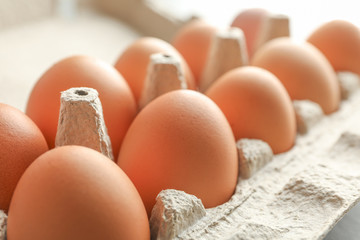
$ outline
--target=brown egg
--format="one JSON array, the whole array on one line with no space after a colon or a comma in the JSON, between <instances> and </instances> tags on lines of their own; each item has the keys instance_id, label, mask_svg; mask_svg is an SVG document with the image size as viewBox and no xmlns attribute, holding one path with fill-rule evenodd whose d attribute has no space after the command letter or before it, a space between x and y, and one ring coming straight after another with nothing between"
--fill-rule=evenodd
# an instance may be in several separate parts
<instances>
[{"instance_id":1,"label":"brown egg","mask_svg":"<svg viewBox=\"0 0 360 240\"><path fill-rule=\"evenodd\" d=\"M251 58L255 52L256 50L257 40L259 36L261 31L263 30L263 26L264 22L269 14L267 10L260 8L252 8L241 11L236 17L235 17L231 24L232 27L237 27L241 29L244 33L246 41L248 53L249 58Z\"/></svg>"},{"instance_id":2,"label":"brown egg","mask_svg":"<svg viewBox=\"0 0 360 240\"><path fill-rule=\"evenodd\" d=\"M137 106L133 96L127 84L123 78L114 67L98 59L86 56L75 56L61 60L45 72L35 85L28 100L26 112L39 127L44 134L50 148L54 147L55 138L58 124L60 104L60 92L73 87L88 87L96 89L99 93L99 97L102 104L105 122L112 145L114 157L118 155L119 149L126 132L132 121L137 113Z\"/></svg>"},{"instance_id":3,"label":"brown egg","mask_svg":"<svg viewBox=\"0 0 360 240\"><path fill-rule=\"evenodd\" d=\"M271 73L266 70L256 67L249 66L237 68L228 72L222 76L207 90L206 95L210 97L220 108L224 113L231 126L236 139L246 138L255 139L260 139L268 143L272 149L274 153L280 153L288 150L294 145L296 134L296 124L295 115L291 100L286 90L278 79Z\"/></svg>"},{"instance_id":4,"label":"brown egg","mask_svg":"<svg viewBox=\"0 0 360 240\"><path fill-rule=\"evenodd\" d=\"M35 160L25 172L16 188L10 207L8 218L8 227L7 231L8 239L15 240L48 240L111 239L137 240L144 239L150 239L149 224L145 209L137 190L123 171L114 163L97 151L81 146L63 146L49 151Z\"/></svg>"},{"instance_id":5,"label":"brown egg","mask_svg":"<svg viewBox=\"0 0 360 240\"><path fill-rule=\"evenodd\" d=\"M118 164L134 183L139 192L146 207L149 217L155 202L155 198L162 189L174 189L181 190L194 195L201 199L205 207L214 207L228 201L234 192L237 180L238 169L236 145L232 131L225 117L216 104L203 94L190 90L176 90L158 97L147 105L137 116L131 126L125 138L118 160Z\"/></svg>"},{"instance_id":6,"label":"brown egg","mask_svg":"<svg viewBox=\"0 0 360 240\"><path fill-rule=\"evenodd\" d=\"M296 100L306 99L318 103L326 114L332 113L338 109L340 102L340 87L336 75L327 59L321 52L309 43L305 43L297 44L293 42L287 37L272 40L267 43L257 51L252 60L252 65L266 69L273 73L282 83L290 95L291 99Z\"/></svg>"},{"instance_id":7,"label":"brown egg","mask_svg":"<svg viewBox=\"0 0 360 240\"><path fill-rule=\"evenodd\" d=\"M137 40L130 45L125 50L118 59L115 64L115 68L122 74L129 85L134 95L137 102L139 102L143 89L144 83L146 76L148 67L150 60L150 55L157 53L163 53L170 54L177 57L181 60L184 71L187 84L189 89L195 89L195 84L193 75L189 67L185 61L179 53L173 46L166 42L160 39L151 37L144 37Z\"/></svg>"},{"instance_id":8,"label":"brown egg","mask_svg":"<svg viewBox=\"0 0 360 240\"><path fill-rule=\"evenodd\" d=\"M350 71L360 75L360 31L358 27L349 22L342 20L334 20L324 24L315 30L309 37L307 41L312 44L320 50L326 57L329 61L333 67L335 71Z\"/></svg>"},{"instance_id":9,"label":"brown egg","mask_svg":"<svg viewBox=\"0 0 360 240\"><path fill-rule=\"evenodd\" d=\"M0 209L7 212L9 207L10 201L17 183L25 170L37 157L48 150L46 141L42 133L32 120L21 111L7 104L0 103Z\"/></svg>"},{"instance_id":10,"label":"brown egg","mask_svg":"<svg viewBox=\"0 0 360 240\"><path fill-rule=\"evenodd\" d=\"M200 78L201 78L204 67L207 60L208 54L212 40L216 34L217 28L201 19L194 19L186 24L177 32L172 41L173 46L180 52L188 64L194 75L195 80L197 85L199 85Z\"/></svg>"}]
</instances>

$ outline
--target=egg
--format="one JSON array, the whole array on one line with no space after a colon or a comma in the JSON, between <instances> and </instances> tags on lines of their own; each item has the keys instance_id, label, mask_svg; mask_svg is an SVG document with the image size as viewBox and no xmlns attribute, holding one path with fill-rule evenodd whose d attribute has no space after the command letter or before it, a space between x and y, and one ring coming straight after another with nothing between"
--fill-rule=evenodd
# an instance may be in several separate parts
<instances>
[{"instance_id":1,"label":"egg","mask_svg":"<svg viewBox=\"0 0 360 240\"><path fill-rule=\"evenodd\" d=\"M214 26L201 19L193 19L183 26L174 36L172 41L172 45L177 49L184 58L188 64L194 75L195 81L198 86L205 66L212 41L218 29Z\"/></svg>"},{"instance_id":2,"label":"egg","mask_svg":"<svg viewBox=\"0 0 360 240\"><path fill-rule=\"evenodd\" d=\"M235 140L230 127L224 115L214 102L201 93L191 90L176 90L162 95L151 102L138 114L125 137L118 160L118 164L130 178L138 190L145 205L149 216L154 205L156 196L164 189L172 189L181 190L199 197L206 208L214 207L228 201L234 192L236 186L238 170L237 154Z\"/></svg>"},{"instance_id":3,"label":"egg","mask_svg":"<svg viewBox=\"0 0 360 240\"><path fill-rule=\"evenodd\" d=\"M28 166L39 156L48 150L48 146L44 137L40 130L32 120L21 111L7 104L0 103L0 182L0 210L8 211L9 206L15 187L21 176Z\"/></svg>"},{"instance_id":4,"label":"egg","mask_svg":"<svg viewBox=\"0 0 360 240\"><path fill-rule=\"evenodd\" d=\"M112 145L114 157L117 157L122 140L130 124L137 113L137 105L129 87L124 79L113 66L99 59L88 56L73 56L61 60L49 68L36 83L31 92L27 103L26 112L29 117L37 124L43 133L47 141L50 148L54 147L56 133L59 116L61 92L74 87L88 87L96 89L99 93L99 97L102 104L105 122Z\"/></svg>"},{"instance_id":5,"label":"egg","mask_svg":"<svg viewBox=\"0 0 360 240\"><path fill-rule=\"evenodd\" d=\"M285 37L275 39L270 41L261 47L255 54L251 62L252 66L257 66L266 69L274 74L283 84L293 100L310 100L320 105L324 113L328 114L337 110L340 103L340 87L335 73L326 57L317 49L309 43L295 43L289 38Z\"/></svg>"},{"instance_id":6,"label":"egg","mask_svg":"<svg viewBox=\"0 0 360 240\"><path fill-rule=\"evenodd\" d=\"M150 239L149 223L144 206L136 189L124 172L114 163L97 151L81 146L64 146L50 150L35 160L24 173L19 182L12 199L8 216L7 235L10 240L20 240L32 239L43 240L100 239L132 239L136 240L145 239Z\"/></svg>"},{"instance_id":7,"label":"egg","mask_svg":"<svg viewBox=\"0 0 360 240\"><path fill-rule=\"evenodd\" d=\"M232 27L236 27L241 29L244 33L246 41L247 49L249 58L251 58L255 52L257 45L257 41L260 35L263 30L265 20L266 20L269 13L268 11L262 8L250 8L242 11L234 18L231 24Z\"/></svg>"},{"instance_id":8,"label":"egg","mask_svg":"<svg viewBox=\"0 0 360 240\"><path fill-rule=\"evenodd\" d=\"M307 41L312 44L316 47L324 54L331 64L335 71L349 71L360 75L360 31L358 27L351 23L347 21L343 20L332 20L334 21L327 22L316 29L314 31L308 38Z\"/></svg>"},{"instance_id":9,"label":"egg","mask_svg":"<svg viewBox=\"0 0 360 240\"><path fill-rule=\"evenodd\" d=\"M294 110L291 100L286 90L279 80L274 75L268 71L257 67L249 66L233 69L222 76L204 93L218 105L225 115L231 126L236 139L238 140L242 138L259 139L268 143L275 154L287 151L294 145L296 134L296 122Z\"/></svg>"},{"instance_id":10,"label":"egg","mask_svg":"<svg viewBox=\"0 0 360 240\"><path fill-rule=\"evenodd\" d=\"M130 87L137 102L139 103L143 90L148 68L150 61L150 56L155 53L162 53L169 54L176 57L180 60L182 69L183 69L188 88L191 89L195 89L195 84L193 74L190 69L187 63L176 49L170 44L158 38L152 37L142 37L135 41L126 48L121 54L117 60L114 66L124 77Z\"/></svg>"}]
</instances>

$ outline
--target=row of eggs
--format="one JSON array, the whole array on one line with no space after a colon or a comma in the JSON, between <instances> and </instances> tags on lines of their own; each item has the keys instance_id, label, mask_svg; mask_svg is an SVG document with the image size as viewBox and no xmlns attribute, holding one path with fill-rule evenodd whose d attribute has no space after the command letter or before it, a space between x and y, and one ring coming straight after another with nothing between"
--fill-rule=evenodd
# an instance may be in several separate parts
<instances>
[{"instance_id":1,"label":"row of eggs","mask_svg":"<svg viewBox=\"0 0 360 240\"><path fill-rule=\"evenodd\" d=\"M98 59L85 56L70 57L59 62L46 71L33 88L26 109L27 116L12 107L1 104L0 124L1 150L1 182L8 183L0 187L0 208L8 212L8 239L146 239L150 237L148 219L158 193L163 189L172 188L185 191L200 198L206 208L214 207L227 201L233 193L238 179L237 154L235 139L246 138L262 139L270 145L275 153L285 152L293 146L296 136L295 115L291 99L308 99L318 103L327 115L337 110L340 103L340 90L335 71L349 71L360 74L358 63L360 59L360 33L357 27L347 22L338 20L327 23L319 28L307 39L307 43L295 44L288 38L274 39L255 50L255 41L268 12L256 9L242 12L231 25L241 27L245 35L250 65L237 68L224 74L202 94L198 91L211 42L217 32L216 28L200 20L192 20L178 32L171 45L159 39L146 37L135 41L121 54L114 67ZM70 88L84 86L97 89L103 106L104 116L117 165L96 151L78 146L57 147L53 150L59 115L60 92ZM141 97L150 56L160 52L176 56L180 59L189 90L178 90L160 96L139 111L138 104Z\"/></svg>"}]
</instances>

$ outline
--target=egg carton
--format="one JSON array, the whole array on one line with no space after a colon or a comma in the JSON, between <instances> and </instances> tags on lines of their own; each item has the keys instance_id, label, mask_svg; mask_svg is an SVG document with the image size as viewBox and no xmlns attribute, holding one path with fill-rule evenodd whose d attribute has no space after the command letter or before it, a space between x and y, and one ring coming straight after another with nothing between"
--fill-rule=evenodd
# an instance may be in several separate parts
<instances>
[{"instance_id":1,"label":"egg carton","mask_svg":"<svg viewBox=\"0 0 360 240\"><path fill-rule=\"evenodd\" d=\"M360 151L360 129L357 124L360 117L360 90L358 89L359 79L348 73L339 73L344 100L341 104L340 109L333 114L324 116L319 106L308 101L293 102L298 116L297 120L300 126L294 147L286 153L273 155L267 144L258 140L249 140L243 139L238 142L240 174L235 192L231 199L227 202L214 208L205 209L199 198L184 192L170 189L164 190L158 195L150 220L152 239L283 239L322 239L349 210L360 201L360 162L358 158Z\"/></svg>"},{"instance_id":2,"label":"egg carton","mask_svg":"<svg viewBox=\"0 0 360 240\"><path fill-rule=\"evenodd\" d=\"M298 134L295 146L288 152L273 156L270 147L265 143L259 140L242 139L238 141L239 163L240 172L237 186L234 194L228 202L215 208L205 209L200 199L181 191L169 189L162 191L158 196L150 220L152 239L303 239L322 239L327 233L346 212L359 201L360 191L360 163L357 158L360 150L360 129L357 125L357 120L360 115L356 110L360 108L360 91L358 87L359 79L348 73L338 73L339 78L342 88L342 95L344 99L339 110L331 115L323 116L320 106L309 101L294 101L297 117ZM0 240L5 239L6 214L0 213Z\"/></svg>"},{"instance_id":3,"label":"egg carton","mask_svg":"<svg viewBox=\"0 0 360 240\"><path fill-rule=\"evenodd\" d=\"M260 140L252 139L240 139L237 143L239 158L239 177L235 192L229 201L214 208L205 209L200 199L184 192L172 189L163 190L158 196L150 218L151 238L160 240L183 239L322 239L342 217L349 210L360 201L360 162L358 158L360 151L360 129L357 122L360 117L360 100L359 77L349 73L338 73L339 79L341 84L343 101L339 110L330 115L324 116L320 106L310 101L294 101L298 130L298 135L294 147L286 153L273 155L271 149L268 144ZM74 101L79 98L86 98L91 107L96 103L97 91L86 88L70 89L62 93L62 101L63 111L68 105L69 99L78 103L73 105L85 111L83 101ZM0 210L0 240L6 240L6 214ZM58 134L61 138L57 139L57 145L75 140L64 134ZM109 156L107 140L103 138L105 148L98 150ZM94 119L101 122L102 118L101 109L97 109ZM99 131L99 136L108 135ZM59 121L66 125L66 121ZM81 94L85 91L89 94Z\"/></svg>"},{"instance_id":4,"label":"egg carton","mask_svg":"<svg viewBox=\"0 0 360 240\"><path fill-rule=\"evenodd\" d=\"M339 78L342 88L342 95L345 100L341 103L340 109L331 115L324 116L320 107L315 103L308 101L294 101L294 105L297 115L298 135L294 147L286 153L273 155L271 149L268 144L260 140L252 139L240 139L237 143L239 158L239 177L235 192L229 201L214 208L205 209L200 199L185 192L171 189L163 190L158 196L150 218L151 235L152 239L262 239L322 239L342 217L349 210L360 201L360 162L358 158L360 151L360 129L357 122L360 117L360 100L359 77L349 73L338 73ZM97 97L96 93L84 88L79 90L70 89L62 94L64 103L72 92L87 91L92 94L81 94L75 97L88 97L90 102ZM5 212L0 212L0 240L6 239L6 216Z\"/></svg>"},{"instance_id":5,"label":"egg carton","mask_svg":"<svg viewBox=\"0 0 360 240\"><path fill-rule=\"evenodd\" d=\"M5 211L0 210L0 240L6 240L6 231L7 215L3 212Z\"/></svg>"},{"instance_id":6,"label":"egg carton","mask_svg":"<svg viewBox=\"0 0 360 240\"><path fill-rule=\"evenodd\" d=\"M299 134L295 146L288 152L273 156L271 149L265 142L253 139L242 139L237 142L239 157L239 178L235 193L227 203L212 209L205 209L199 198L181 191L169 189L162 191L159 195L150 219L152 239L241 239L245 238L266 239L297 239L301 238L312 239L321 239L350 208L358 202L359 197L358 178L357 149L360 139L356 125L356 110L360 102L359 77L349 73L339 73L343 102L340 109L335 113L325 117L319 105L307 100L293 102L296 112L297 125ZM72 116L80 114L71 114L72 111L88 111L82 100L87 99L87 104L92 107L96 104L97 94L95 90L83 88L79 89L70 89L62 93L62 99L61 116L66 113ZM75 134L76 138L72 140L72 134L61 134L61 129L69 129L64 125L73 126L73 122L64 121L60 116L59 123L64 123L58 129L60 133L57 137L57 145L68 144L73 140L85 142ZM101 122L102 116L101 109L97 109L93 119ZM169 56L155 55L155 60L173 60ZM165 83L165 89L172 88L173 84ZM108 156L107 146L101 152ZM174 83L182 83L175 76ZM154 72L164 72L155 67ZM99 136L107 135L100 131ZM106 146L108 140L102 139ZM154 91L149 87L149 93ZM72 104L66 104L70 100Z\"/></svg>"},{"instance_id":7,"label":"egg carton","mask_svg":"<svg viewBox=\"0 0 360 240\"><path fill-rule=\"evenodd\" d=\"M273 156L266 143L256 140L242 140L238 142L240 172L237 186L234 194L228 202L215 208L205 209L200 200L194 196L181 191L169 189L163 191L159 194L150 219L152 239L322 239L341 217L359 201L360 193L360 162L357 158L360 150L360 129L356 123L360 115L357 111L360 107L360 91L357 84L359 80L346 73L339 73L344 100L339 111L324 117L319 106L308 101L295 101L294 106L297 112L298 134L295 145L290 151ZM6 214L0 210L0 240L6 239ZM168 25L172 32L182 24L168 20L164 26ZM158 16L150 6L144 5L150 15ZM159 25L151 23L151 25L163 30ZM104 5L111 0L99 1Z\"/></svg>"}]
</instances>

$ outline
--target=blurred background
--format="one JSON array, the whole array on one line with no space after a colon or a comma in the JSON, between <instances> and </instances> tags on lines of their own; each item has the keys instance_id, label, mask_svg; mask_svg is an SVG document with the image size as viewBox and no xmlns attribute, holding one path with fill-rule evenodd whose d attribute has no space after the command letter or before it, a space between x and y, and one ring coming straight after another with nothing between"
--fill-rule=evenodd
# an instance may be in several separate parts
<instances>
[{"instance_id":1,"label":"blurred background","mask_svg":"<svg viewBox=\"0 0 360 240\"><path fill-rule=\"evenodd\" d=\"M220 27L227 27L239 12L249 8L264 8L272 12L289 16L291 37L296 41L304 41L310 33L323 23L335 19L341 19L349 21L360 27L360 17L357 1L351 0L309 0L297 1L275 0L255 0L249 1L227 0L212 1L206 0L61 0L0 0L0 101L16 107L24 111L29 93L37 79L55 62L70 55L85 54L100 58L110 63L114 63L117 58L126 46L140 36L147 35L162 37L169 40L176 29L193 16L201 17L210 23ZM360 239L360 206L355 206L329 234L325 239Z\"/></svg>"},{"instance_id":2,"label":"blurred background","mask_svg":"<svg viewBox=\"0 0 360 240\"><path fill-rule=\"evenodd\" d=\"M290 18L290 24L291 34L294 39L300 41L305 39L316 27L325 22L335 19L340 19L347 20L359 26L360 22L359 11L358 12L356 1L346 0L339 1L337 0L320 0L316 1L310 0L297 1L275 0L254 0L250 1L228 0L218 0L214 1L198 0L150 0L151 3L174 16L185 19L191 14L197 15L202 17L211 23L218 26L228 26L238 13L243 10L249 8L264 8L274 13L288 15Z\"/></svg>"},{"instance_id":3,"label":"blurred background","mask_svg":"<svg viewBox=\"0 0 360 240\"><path fill-rule=\"evenodd\" d=\"M335 19L340 19L347 20L357 25L360 25L360 17L358 17L358 5L356 1L350 0L321 0L315 1L309 0L297 1L275 0L270 1L264 0L241 1L235 0L216 0L212 1L202 0L103 0L34 0L30 1L24 0L1 0L0 7L0 29L5 26L49 16L57 15L69 19L74 19L89 9L96 9L108 13L112 10L103 6L116 2L119 6L125 8L124 12L134 12L134 9L129 10L129 6L138 4L140 9L143 2L150 6L174 19L181 20L186 20L193 16L198 16L203 18L212 24L222 27L228 26L238 13L244 9L253 8L264 8L274 13L284 14L290 16L291 20L290 24L291 32L293 38L300 41L307 37L317 26L327 21ZM141 18L141 15L135 15L136 18ZM125 19L125 17L117 16L117 17Z\"/></svg>"}]
</instances>

